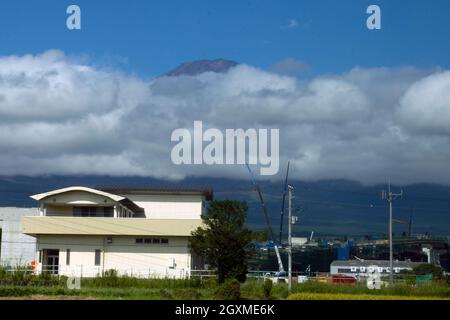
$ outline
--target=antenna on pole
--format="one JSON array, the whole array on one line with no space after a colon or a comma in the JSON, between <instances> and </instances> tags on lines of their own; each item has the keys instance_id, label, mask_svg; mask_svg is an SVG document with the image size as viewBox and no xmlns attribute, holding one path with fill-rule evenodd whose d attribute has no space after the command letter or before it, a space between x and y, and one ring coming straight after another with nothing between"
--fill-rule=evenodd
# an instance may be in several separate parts
<instances>
[{"instance_id":1,"label":"antenna on pole","mask_svg":"<svg viewBox=\"0 0 450 320\"><path fill-rule=\"evenodd\" d=\"M390 177L389 180L388 185L388 189L387 193L386 190L382 190L381 195L382 199L388 201L389 205L389 251L390 281L391 285L393 282L393 233L392 235L393 229L393 219L392 206L392 202L400 197L402 200L403 194L403 190L399 193L395 193L391 192L391 188Z\"/></svg>"}]
</instances>

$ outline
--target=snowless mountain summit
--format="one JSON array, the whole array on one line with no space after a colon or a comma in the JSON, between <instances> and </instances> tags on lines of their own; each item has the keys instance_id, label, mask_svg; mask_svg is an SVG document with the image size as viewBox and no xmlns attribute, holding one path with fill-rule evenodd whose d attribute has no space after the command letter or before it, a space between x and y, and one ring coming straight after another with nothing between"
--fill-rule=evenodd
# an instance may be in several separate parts
<instances>
[{"instance_id":1,"label":"snowless mountain summit","mask_svg":"<svg viewBox=\"0 0 450 320\"><path fill-rule=\"evenodd\" d=\"M184 63L180 65L174 69L166 73L165 76L176 76L185 75L194 76L206 72L213 72L222 73L227 71L231 68L237 66L239 63L230 60L220 59L216 59L214 60L198 60Z\"/></svg>"}]
</instances>

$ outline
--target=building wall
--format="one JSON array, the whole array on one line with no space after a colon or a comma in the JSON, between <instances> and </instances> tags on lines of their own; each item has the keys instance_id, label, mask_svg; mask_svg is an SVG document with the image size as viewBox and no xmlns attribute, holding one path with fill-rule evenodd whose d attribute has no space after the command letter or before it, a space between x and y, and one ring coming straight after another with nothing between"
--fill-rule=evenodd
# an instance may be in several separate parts
<instances>
[{"instance_id":1,"label":"building wall","mask_svg":"<svg viewBox=\"0 0 450 320\"><path fill-rule=\"evenodd\" d=\"M101 195L99 195L84 191L70 191L50 196L42 201L42 203L50 205L66 204L79 205L97 205L104 206L109 205L113 206L116 202L111 199Z\"/></svg>"},{"instance_id":2,"label":"building wall","mask_svg":"<svg viewBox=\"0 0 450 320\"><path fill-rule=\"evenodd\" d=\"M144 208L146 217L150 219L200 219L203 208L203 197L200 195L155 195L127 194L126 196L140 207Z\"/></svg>"},{"instance_id":3,"label":"building wall","mask_svg":"<svg viewBox=\"0 0 450 320\"><path fill-rule=\"evenodd\" d=\"M358 267L352 266L336 266L330 265L330 274L335 275L356 276L363 277L368 275L368 272L372 273L373 272L377 272L381 275L389 275L389 268L388 268L375 264L368 266L356 266ZM403 270L412 270L412 268L399 267L394 264L394 274L399 274Z\"/></svg>"},{"instance_id":4,"label":"building wall","mask_svg":"<svg viewBox=\"0 0 450 320\"><path fill-rule=\"evenodd\" d=\"M30 264L35 257L36 241L34 237L28 236L22 233L21 221L21 217L26 216L35 216L39 215L38 208L24 208L4 207L0 209L0 227L2 230L0 256L0 265L10 265L12 266Z\"/></svg>"},{"instance_id":5,"label":"building wall","mask_svg":"<svg viewBox=\"0 0 450 320\"><path fill-rule=\"evenodd\" d=\"M105 236L62 236L40 235L38 239L38 245L36 255L38 261L39 250L48 249L59 249L59 256L60 274L70 276L94 277L107 270L114 269L120 274L124 274L143 277L174 277L178 278L188 276L191 266L191 255L189 250L187 237L163 237L169 239L169 244L136 244L136 239L141 236L111 236L112 243L108 244ZM101 261L100 266L95 266L95 250L101 250ZM70 248L70 264L66 266L66 250ZM171 268L173 260L176 264Z\"/></svg>"}]
</instances>

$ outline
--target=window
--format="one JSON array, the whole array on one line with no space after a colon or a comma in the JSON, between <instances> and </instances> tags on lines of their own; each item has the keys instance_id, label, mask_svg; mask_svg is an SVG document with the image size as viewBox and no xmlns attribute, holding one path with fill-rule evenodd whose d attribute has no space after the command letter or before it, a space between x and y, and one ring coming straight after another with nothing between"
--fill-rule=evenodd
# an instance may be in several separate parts
<instances>
[{"instance_id":1,"label":"window","mask_svg":"<svg viewBox=\"0 0 450 320\"><path fill-rule=\"evenodd\" d=\"M101 262L101 250L97 249L96 251L95 249L95 266L100 266Z\"/></svg>"},{"instance_id":2,"label":"window","mask_svg":"<svg viewBox=\"0 0 450 320\"><path fill-rule=\"evenodd\" d=\"M39 250L39 255L38 259L39 263L42 263L42 250Z\"/></svg>"},{"instance_id":3,"label":"window","mask_svg":"<svg viewBox=\"0 0 450 320\"><path fill-rule=\"evenodd\" d=\"M67 249L66 252L66 265L69 266L70 264L70 249Z\"/></svg>"},{"instance_id":4,"label":"window","mask_svg":"<svg viewBox=\"0 0 450 320\"><path fill-rule=\"evenodd\" d=\"M112 207L103 207L103 217L113 217L114 215L114 208Z\"/></svg>"},{"instance_id":5,"label":"window","mask_svg":"<svg viewBox=\"0 0 450 320\"><path fill-rule=\"evenodd\" d=\"M350 273L353 271L349 268L338 268L338 273Z\"/></svg>"},{"instance_id":6,"label":"window","mask_svg":"<svg viewBox=\"0 0 450 320\"><path fill-rule=\"evenodd\" d=\"M113 207L73 207L73 216L82 217L113 217L114 213L114 211Z\"/></svg>"},{"instance_id":7,"label":"window","mask_svg":"<svg viewBox=\"0 0 450 320\"><path fill-rule=\"evenodd\" d=\"M169 243L169 239L165 238L136 238L135 242L137 243L135 244L167 244Z\"/></svg>"}]
</instances>

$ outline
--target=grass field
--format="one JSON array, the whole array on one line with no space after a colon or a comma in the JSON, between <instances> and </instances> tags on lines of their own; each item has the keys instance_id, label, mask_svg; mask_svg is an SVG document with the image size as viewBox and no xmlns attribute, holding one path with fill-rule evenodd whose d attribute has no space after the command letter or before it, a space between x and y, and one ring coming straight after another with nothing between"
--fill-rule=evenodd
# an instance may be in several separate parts
<instances>
[{"instance_id":1,"label":"grass field","mask_svg":"<svg viewBox=\"0 0 450 320\"><path fill-rule=\"evenodd\" d=\"M195 283L190 286L183 282L178 283L174 280L170 280L170 285L164 285L164 281L160 280L154 281L148 280L137 286L101 286L97 283L94 287L91 281L82 284L81 290L70 290L61 285L51 286L0 286L0 299L14 299L20 297L29 299L126 299L139 300L143 299L160 300L191 300L214 299L217 286L210 282L202 283ZM363 286L348 286L328 284L310 283L293 286L292 294L289 294L286 285L279 285L273 286L269 297L265 296L262 283L250 280L241 285L240 291L242 299L253 300L273 299L308 300L407 300L412 299L416 300L443 299L450 300L450 287L445 284L435 284L416 287L401 285L372 291Z\"/></svg>"},{"instance_id":2,"label":"grass field","mask_svg":"<svg viewBox=\"0 0 450 320\"><path fill-rule=\"evenodd\" d=\"M295 293L288 296L288 300L450 300L450 298L437 297L417 296L410 296L388 295L379 295L371 294L373 295L365 294L350 294L328 293L314 293L304 292L302 293Z\"/></svg>"},{"instance_id":3,"label":"grass field","mask_svg":"<svg viewBox=\"0 0 450 320\"><path fill-rule=\"evenodd\" d=\"M119 277L115 274L91 279L82 279L80 290L71 290L67 288L67 277L36 276L29 273L6 274L0 271L0 299L14 299L18 298L35 299L114 299L189 300L216 299L219 287L215 280L211 278L202 280L197 278L187 279L141 279L129 277ZM446 280L436 280L429 284L418 285L405 283L392 286L386 286L379 290L369 290L365 284L350 285L322 283L311 281L300 284L294 283L290 294L286 285L274 285L268 290L264 286L263 281L249 280L237 287L242 299L253 300L275 299L310 300L381 300L426 299L450 299L450 286Z\"/></svg>"}]
</instances>

